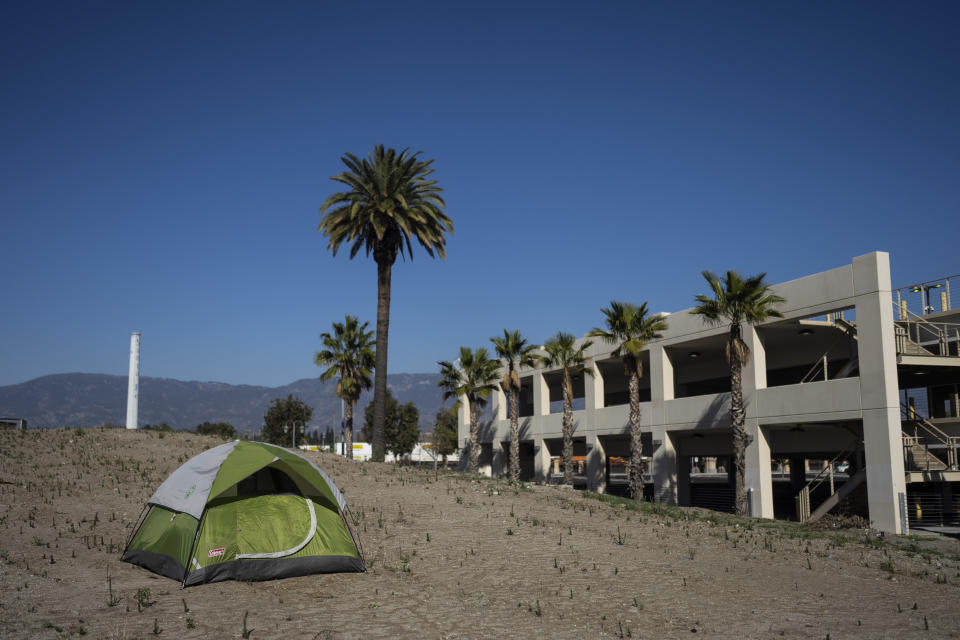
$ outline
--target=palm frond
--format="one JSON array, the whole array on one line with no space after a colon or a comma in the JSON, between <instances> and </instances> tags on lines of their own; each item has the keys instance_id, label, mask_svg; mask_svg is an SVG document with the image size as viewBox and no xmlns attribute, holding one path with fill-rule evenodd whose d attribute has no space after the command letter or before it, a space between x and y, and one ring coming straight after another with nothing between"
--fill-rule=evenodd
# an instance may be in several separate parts
<instances>
[{"instance_id":1,"label":"palm frond","mask_svg":"<svg viewBox=\"0 0 960 640\"><path fill-rule=\"evenodd\" d=\"M735 271L728 270L722 282L713 272L704 271L703 275L714 294L713 298L703 295L694 296L698 305L691 310L691 314L700 315L708 324L715 325L730 324L730 336L725 347L725 354L728 362L735 362L743 365L748 361L750 354L749 346L741 339L741 325L745 323L751 325L759 324L771 318L784 317L777 307L787 300L772 292L770 286L765 283L765 273L745 278Z\"/></svg>"},{"instance_id":2,"label":"palm frond","mask_svg":"<svg viewBox=\"0 0 960 640\"><path fill-rule=\"evenodd\" d=\"M372 253L378 260L394 261L397 255L413 258L412 243L415 239L429 256L445 259L445 237L454 231L453 223L444 212L446 206L436 181L426 177L433 173L432 160L421 160L419 151L411 154L407 148L400 152L377 145L371 154L361 159L347 152L341 159L348 171L332 176L332 180L346 186L349 190L333 194L326 199L319 210L323 217L317 230L328 237L328 247L335 256L342 243L349 244L351 260L362 248L368 256Z\"/></svg>"},{"instance_id":3,"label":"palm frond","mask_svg":"<svg viewBox=\"0 0 960 640\"><path fill-rule=\"evenodd\" d=\"M622 359L626 370L633 370L642 375L640 355L648 342L662 337L661 332L667 329L667 321L660 315L648 315L647 301L637 305L625 302L611 301L610 307L601 309L606 321L606 328L595 328L588 335L594 337L599 337L609 344L615 344L616 348L610 354Z\"/></svg>"},{"instance_id":4,"label":"palm frond","mask_svg":"<svg viewBox=\"0 0 960 640\"><path fill-rule=\"evenodd\" d=\"M361 324L355 316L346 315L343 323L333 322L333 333L325 332L321 334L321 340L325 348L315 354L314 364L327 367L319 378L325 381L338 377L337 396L349 402L355 402L359 397L362 390L371 388L372 384L371 378L375 362L374 341L374 332L369 329L369 323L365 322Z\"/></svg>"}]
</instances>

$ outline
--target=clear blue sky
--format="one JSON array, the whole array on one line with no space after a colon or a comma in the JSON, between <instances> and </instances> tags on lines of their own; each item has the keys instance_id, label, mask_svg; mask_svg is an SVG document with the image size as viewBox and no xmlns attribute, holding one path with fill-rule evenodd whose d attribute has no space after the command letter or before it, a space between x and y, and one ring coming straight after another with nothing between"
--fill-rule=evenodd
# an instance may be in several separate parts
<instances>
[{"instance_id":1,"label":"clear blue sky","mask_svg":"<svg viewBox=\"0 0 960 640\"><path fill-rule=\"evenodd\" d=\"M459 345L481 346L504 328L517 328L538 344L560 329L581 335L601 322L600 308L612 299L649 302L653 311L685 310L704 289L701 269L765 272L774 283L839 266L870 250L890 251L895 286L960 272L960 4L953 2L697 2L445 3L7 2L0 7L0 300L0 385L60 372L126 373L130 331L143 332L142 375L275 386L319 374L312 361L321 333L348 313L375 321L375 266L372 259L332 257L316 227L344 151L365 156L376 143L419 150L432 159L456 228L445 263L420 252L394 268L390 372L433 372L437 360L455 358Z\"/></svg>"}]
</instances>

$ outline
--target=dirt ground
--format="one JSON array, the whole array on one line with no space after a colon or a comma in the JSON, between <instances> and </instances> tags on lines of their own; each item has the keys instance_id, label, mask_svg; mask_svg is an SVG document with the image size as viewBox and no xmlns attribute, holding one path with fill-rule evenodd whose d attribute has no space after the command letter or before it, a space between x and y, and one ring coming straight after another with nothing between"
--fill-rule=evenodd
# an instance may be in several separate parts
<instances>
[{"instance_id":1,"label":"dirt ground","mask_svg":"<svg viewBox=\"0 0 960 640\"><path fill-rule=\"evenodd\" d=\"M794 524L735 518L702 510L626 504L559 487L523 486L462 474L347 461L328 454L310 454L346 493L369 569L365 574L320 575L257 583L224 582L181 589L178 583L118 560L146 499L165 477L189 457L221 441L187 434L72 429L51 431L0 432L0 638L59 638L86 635L96 638L238 638L247 630L251 638L679 638L915 638L960 637L960 545L954 539L912 536L879 538L866 530L812 531Z\"/></svg>"}]
</instances>

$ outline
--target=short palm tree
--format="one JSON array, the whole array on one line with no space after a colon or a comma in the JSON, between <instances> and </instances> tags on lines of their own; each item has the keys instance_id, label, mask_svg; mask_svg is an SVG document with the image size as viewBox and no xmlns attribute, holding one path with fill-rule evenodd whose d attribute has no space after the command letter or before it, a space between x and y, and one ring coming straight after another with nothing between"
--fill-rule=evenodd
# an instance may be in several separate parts
<instances>
[{"instance_id":1,"label":"short palm tree","mask_svg":"<svg viewBox=\"0 0 960 640\"><path fill-rule=\"evenodd\" d=\"M470 415L470 471L474 473L478 472L480 451L479 434L479 411L486 403L486 399L495 388L498 376L499 362L490 358L486 349L481 347L473 351L466 347L461 347L459 360L457 364L446 361L438 362L443 377L449 375L450 385L445 392L444 397L466 397Z\"/></svg>"},{"instance_id":2,"label":"short palm tree","mask_svg":"<svg viewBox=\"0 0 960 640\"><path fill-rule=\"evenodd\" d=\"M447 392L453 391L457 388L459 379L459 373L455 363L451 363L446 361L438 362L440 369L440 379L436 385L442 390L441 401L441 413L445 408L445 401L451 394Z\"/></svg>"},{"instance_id":3,"label":"short palm tree","mask_svg":"<svg viewBox=\"0 0 960 640\"><path fill-rule=\"evenodd\" d=\"M329 367L319 376L323 382L338 377L336 393L345 403L344 420L345 456L352 459L353 445L353 417L354 409L362 391L371 388L371 371L375 363L373 332L368 330L368 322L360 323L356 317L347 315L343 323L333 322L333 333L322 332L321 337L324 350L316 353L315 365Z\"/></svg>"},{"instance_id":4,"label":"short palm tree","mask_svg":"<svg viewBox=\"0 0 960 640\"><path fill-rule=\"evenodd\" d=\"M527 343L518 330L511 332L504 329L503 338L495 337L490 339L499 358L506 360L506 370L500 384L503 390L509 397L509 417L511 424L510 466L510 477L512 481L519 482L520 478L519 443L519 397L521 390L521 384L519 373L520 367L534 367L537 363L537 359L534 353L536 347Z\"/></svg>"},{"instance_id":5,"label":"short palm tree","mask_svg":"<svg viewBox=\"0 0 960 640\"><path fill-rule=\"evenodd\" d=\"M444 212L446 206L436 181L428 178L433 173L432 160L420 160L419 152L411 153L406 149L400 152L378 145L368 157L361 159L349 153L341 158L348 170L330 178L347 186L349 190L333 194L325 200L320 210L323 215L318 230L329 238L329 247L335 255L341 244L349 244L351 260L363 248L368 256L372 253L377 266L378 293L374 398L373 446L372 459L383 462L385 452L384 428L386 399L388 338L392 267L398 256L412 256L412 240L416 240L430 256L445 258L445 233L453 233L453 224Z\"/></svg>"},{"instance_id":6,"label":"short palm tree","mask_svg":"<svg viewBox=\"0 0 960 640\"><path fill-rule=\"evenodd\" d=\"M592 341L586 340L577 347L575 335L559 332L547 341L543 347L547 355L538 357L541 365L546 368L561 368L563 376L563 417L562 422L564 474L564 484L573 485L573 432L572 403L573 397L572 376L579 373L593 375L584 352L592 345Z\"/></svg>"},{"instance_id":7,"label":"short palm tree","mask_svg":"<svg viewBox=\"0 0 960 640\"><path fill-rule=\"evenodd\" d=\"M691 313L702 317L707 324L718 326L729 323L730 327L725 352L730 369L731 392L730 409L733 431L734 464L735 472L735 508L738 515L748 515L749 509L745 479L745 452L747 444L742 383L742 368L749 361L750 351L742 336L742 324L756 325L769 319L783 317L777 308L785 299L772 293L769 286L764 282L765 272L753 277L745 278L735 271L728 271L724 279L709 271L702 271L703 276L712 290L713 298L699 294L695 298L698 304Z\"/></svg>"},{"instance_id":8,"label":"short palm tree","mask_svg":"<svg viewBox=\"0 0 960 640\"><path fill-rule=\"evenodd\" d=\"M640 387L639 382L643 375L643 365L641 354L647 342L662 337L660 332L667 330L667 323L661 315L648 316L647 303L645 302L638 306L630 303L611 301L610 308L600 309L606 318L606 329L594 328L589 335L601 338L607 343L617 345L610 355L621 358L628 383L630 408L631 448L631 457L629 469L629 485L632 499L639 501L643 498L643 461L639 391Z\"/></svg>"},{"instance_id":9,"label":"short palm tree","mask_svg":"<svg viewBox=\"0 0 960 640\"><path fill-rule=\"evenodd\" d=\"M437 363L440 367L440 379L437 384L441 391L441 406L435 423L434 436L434 443L436 447L434 468L436 469L436 455L440 450L450 448L444 439L445 435L440 432L448 424L449 419L452 415L453 447L450 453L456 448L458 437L458 430L459 424L458 419L457 402L448 413L445 408L445 401L458 386L459 374L454 363L443 361ZM443 454L443 463L446 468L447 454Z\"/></svg>"}]
</instances>

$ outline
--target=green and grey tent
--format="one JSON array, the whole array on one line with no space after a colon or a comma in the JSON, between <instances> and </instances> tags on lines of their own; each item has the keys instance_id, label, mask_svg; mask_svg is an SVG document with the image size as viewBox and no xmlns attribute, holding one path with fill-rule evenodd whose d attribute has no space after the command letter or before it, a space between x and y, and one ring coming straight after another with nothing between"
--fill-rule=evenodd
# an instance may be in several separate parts
<instances>
[{"instance_id":1,"label":"green and grey tent","mask_svg":"<svg viewBox=\"0 0 960 640\"><path fill-rule=\"evenodd\" d=\"M318 573L365 571L363 561L344 514L347 508L343 496L325 472L308 460L279 446L256 442L235 441L209 449L187 461L164 481L148 501L146 514L128 544L121 559L182 582L184 586L230 579L262 580Z\"/></svg>"}]
</instances>

